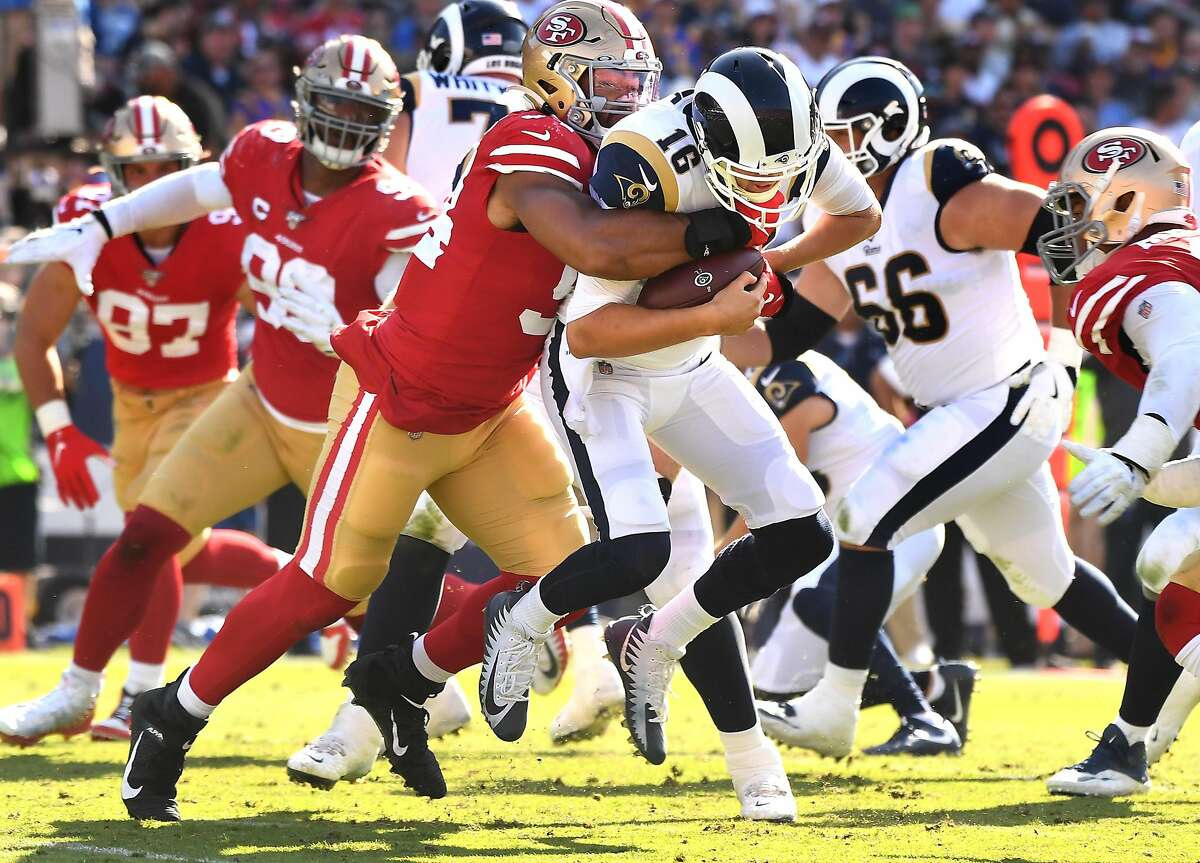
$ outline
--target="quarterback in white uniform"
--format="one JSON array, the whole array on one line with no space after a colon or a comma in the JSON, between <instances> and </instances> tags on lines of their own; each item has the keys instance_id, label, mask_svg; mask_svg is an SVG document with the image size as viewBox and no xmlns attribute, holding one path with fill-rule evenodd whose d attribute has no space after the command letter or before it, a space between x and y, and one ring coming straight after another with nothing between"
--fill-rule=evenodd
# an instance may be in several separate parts
<instances>
[{"instance_id":1,"label":"quarterback in white uniform","mask_svg":"<svg viewBox=\"0 0 1200 863\"><path fill-rule=\"evenodd\" d=\"M780 760L757 721L732 612L789 584L825 559L834 546L820 491L798 459L774 416L745 379L718 351L715 335L745 331L762 312L768 274L757 283L745 273L700 308L656 311L634 306L643 283L609 281L581 276L549 338L541 369L544 394L592 512L600 539L592 547L605 565L557 579L554 573L490 621L485 630L484 680L562 616L580 607L646 589L661 609L612 623L605 636L626 690L625 718L638 750L654 764L665 760L666 688L677 661L688 651L683 665L718 727L744 816L791 820L796 810ZM862 240L877 227L878 207L866 184L818 128L810 90L793 63L772 52L757 48L733 50L714 61L701 77L695 90L656 103L619 122L605 137L593 173L590 192L604 207L648 207L687 213L720 204L747 217L764 242L776 223L796 216L809 198L828 213L819 230L792 247L796 259L810 260ZM742 514L751 534L725 548L706 572L679 585L660 578L670 550L668 517L646 436Z\"/></svg>"},{"instance_id":2,"label":"quarterback in white uniform","mask_svg":"<svg viewBox=\"0 0 1200 863\"><path fill-rule=\"evenodd\" d=\"M883 334L902 384L926 413L893 442L839 502L834 517L840 541L838 596L830 634L829 659L822 682L795 703L788 741L840 758L850 752L872 647L894 590L894 548L904 540L938 524L955 519L972 545L994 561L1017 596L1036 607L1053 607L1070 624L1118 656L1128 657L1136 619L1104 575L1073 556L1063 529L1058 496L1047 463L1070 416L1074 374L1082 354L1067 330L1054 331L1047 356L1017 273L1014 250L1033 251L1044 228L1040 191L995 175L980 150L960 140L928 141L922 85L908 69L891 59L868 57L847 61L829 72L818 87L817 98L824 127L866 175L884 207L883 228L866 241L804 269L795 290L809 302L804 319L784 316L768 323L766 341L775 361L795 355L820 335L819 317L829 326L852 305Z\"/></svg>"}]
</instances>

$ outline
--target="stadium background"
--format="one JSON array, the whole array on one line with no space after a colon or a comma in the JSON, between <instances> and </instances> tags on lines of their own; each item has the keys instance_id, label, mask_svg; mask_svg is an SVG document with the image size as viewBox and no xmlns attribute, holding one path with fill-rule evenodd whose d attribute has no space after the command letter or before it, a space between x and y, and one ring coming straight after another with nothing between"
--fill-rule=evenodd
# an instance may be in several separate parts
<instances>
[{"instance_id":1,"label":"stadium background","mask_svg":"<svg viewBox=\"0 0 1200 863\"><path fill-rule=\"evenodd\" d=\"M1126 123L1153 129L1176 141L1200 115L1200 9L1190 0L1111 2L1104 0L924 0L915 3L878 0L693 0L689 2L630 0L628 4L645 23L664 63L662 93L688 87L709 59L736 45L767 45L793 58L812 84L843 58L880 53L905 62L925 83L933 135L963 137L981 147L1001 171L1011 170L1009 128L1014 111L1043 92L1059 96L1076 109L1085 130ZM291 69L316 44L339 33L366 33L391 51L402 70L412 68L425 32L444 4L441 0L358 2L135 2L131 0L0 0L0 239L48 223L56 199L96 171L92 148L107 118L127 97L145 92L165 95L186 108L213 154L244 124L270 117L291 118ZM1085 645L1058 632L1051 614L1038 621L1008 593L999 575L952 540L918 604L894 626L910 659L1000 651L1015 666L1058 661L1067 654L1108 663ZM72 599L121 519L111 499L98 512L83 515L63 510L42 472L40 613L28 636L37 645L71 638L77 605ZM110 440L109 395L99 334L83 308L59 348L70 371L72 412L81 428L101 440ZM1137 595L1132 563L1141 538L1164 513L1143 503L1106 531L1072 523L1072 542L1082 555L1106 567L1129 600ZM913 409L892 390L881 343L851 314L824 347L888 408L910 422ZM1137 403L1131 391L1094 370L1080 401L1077 435L1103 442L1105 428L1124 428ZM300 498L293 490L233 521L284 548L293 543ZM219 611L235 597L195 593L189 612ZM0 280L23 287L31 273L0 266ZM550 3L544 0L517 3L528 22ZM252 321L241 326L242 343L247 345ZM1090 394L1103 393L1103 415ZM0 357L9 341L0 332Z\"/></svg>"}]
</instances>

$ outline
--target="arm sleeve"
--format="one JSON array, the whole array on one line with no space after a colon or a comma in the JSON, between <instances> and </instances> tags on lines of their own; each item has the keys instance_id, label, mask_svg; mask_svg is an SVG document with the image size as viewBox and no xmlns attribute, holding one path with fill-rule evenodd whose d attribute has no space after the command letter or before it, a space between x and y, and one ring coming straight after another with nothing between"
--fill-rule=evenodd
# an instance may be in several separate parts
<instances>
[{"instance_id":1,"label":"arm sleeve","mask_svg":"<svg viewBox=\"0 0 1200 863\"><path fill-rule=\"evenodd\" d=\"M104 205L102 209L112 228L114 237L126 235L138 231L186 223L211 211L232 206L232 198L222 178L219 164L210 162L163 177L127 195L122 196Z\"/></svg>"},{"instance_id":2,"label":"arm sleeve","mask_svg":"<svg viewBox=\"0 0 1200 863\"><path fill-rule=\"evenodd\" d=\"M376 294L381 303L387 300L392 294L400 281L410 257L410 252L394 252L386 258L383 265L375 277L374 286Z\"/></svg>"},{"instance_id":3,"label":"arm sleeve","mask_svg":"<svg viewBox=\"0 0 1200 863\"><path fill-rule=\"evenodd\" d=\"M819 174L813 190L812 202L824 212L833 215L845 215L867 209L876 203L876 198L860 171L854 167L836 145L829 141L826 148L826 154L818 165Z\"/></svg>"},{"instance_id":4,"label":"arm sleeve","mask_svg":"<svg viewBox=\"0 0 1200 863\"><path fill-rule=\"evenodd\" d=\"M1166 422L1178 441L1192 425L1200 409L1200 292L1184 282L1163 282L1140 293L1134 302L1127 303L1121 326L1149 370L1139 405L1139 414L1155 414Z\"/></svg>"}]
</instances>

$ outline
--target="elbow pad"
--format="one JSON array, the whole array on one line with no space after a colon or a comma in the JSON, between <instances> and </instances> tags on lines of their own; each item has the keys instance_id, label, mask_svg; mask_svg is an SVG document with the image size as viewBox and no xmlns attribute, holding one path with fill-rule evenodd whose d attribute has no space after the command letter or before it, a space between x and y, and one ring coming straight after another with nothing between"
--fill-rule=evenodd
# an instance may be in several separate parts
<instances>
[{"instance_id":1,"label":"elbow pad","mask_svg":"<svg viewBox=\"0 0 1200 863\"><path fill-rule=\"evenodd\" d=\"M794 294L781 313L765 323L765 329L770 340L772 353L771 365L794 359L802 353L816 345L836 324L836 319L802 296Z\"/></svg>"},{"instance_id":2,"label":"elbow pad","mask_svg":"<svg viewBox=\"0 0 1200 863\"><path fill-rule=\"evenodd\" d=\"M745 247L749 244L751 237L750 227L740 214L719 207L692 213L686 214L689 222L684 238L686 251L693 260Z\"/></svg>"}]
</instances>

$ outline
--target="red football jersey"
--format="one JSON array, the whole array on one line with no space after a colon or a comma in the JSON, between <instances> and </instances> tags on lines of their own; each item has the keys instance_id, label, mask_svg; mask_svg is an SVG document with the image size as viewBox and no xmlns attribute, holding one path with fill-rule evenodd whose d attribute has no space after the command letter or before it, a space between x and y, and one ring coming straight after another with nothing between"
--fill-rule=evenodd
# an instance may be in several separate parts
<instances>
[{"instance_id":1,"label":"red football jersey","mask_svg":"<svg viewBox=\"0 0 1200 863\"><path fill-rule=\"evenodd\" d=\"M1143 388L1148 372L1136 350L1122 330L1122 322L1127 308L1147 289L1165 282L1185 282L1200 291L1200 232L1189 229L1174 229L1156 233L1143 240L1121 248L1087 274L1075 287L1068 311L1069 321L1078 342L1110 371L1139 390ZM1195 424L1200 428L1200 417Z\"/></svg>"},{"instance_id":2,"label":"red football jersey","mask_svg":"<svg viewBox=\"0 0 1200 863\"><path fill-rule=\"evenodd\" d=\"M572 289L577 275L525 232L495 229L485 210L491 190L500 174L529 171L559 176L584 191L595 159L584 139L556 118L524 111L499 120L461 164L459 179L447 202L447 209L414 248L412 259L397 290L395 308L381 322L377 316L341 331L336 348L359 373L360 383L383 397L381 412L392 425L411 431L456 434L472 429L507 406L525 388L562 301Z\"/></svg>"},{"instance_id":3,"label":"red football jersey","mask_svg":"<svg viewBox=\"0 0 1200 863\"><path fill-rule=\"evenodd\" d=\"M365 166L351 184L310 203L300 184L300 158L303 148L292 122L266 121L246 127L233 139L221 159L224 180L246 229L240 260L257 301L257 317L252 352L256 381L262 397L277 413L302 423L324 425L338 363L282 327L282 314L273 302L281 287L296 287L325 302L333 301L344 321L352 321L361 310L377 307L395 285L376 286L376 279L391 254L410 250L439 210L423 188L377 157Z\"/></svg>"},{"instance_id":4,"label":"red football jersey","mask_svg":"<svg viewBox=\"0 0 1200 863\"><path fill-rule=\"evenodd\" d=\"M106 364L112 378L126 385L150 389L168 389L201 384L226 377L238 369L234 328L237 296L243 277L238 259L243 229L235 211L220 210L189 223L174 247L160 265L154 263L137 235L124 236L105 244L93 270L94 294L85 299L101 325L106 345ZM98 208L112 196L109 184L94 184L81 187L61 199L54 214L58 222L68 221Z\"/></svg>"}]
</instances>

